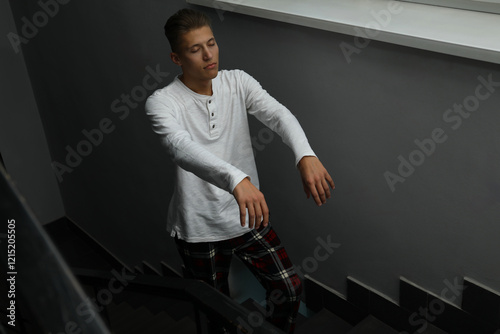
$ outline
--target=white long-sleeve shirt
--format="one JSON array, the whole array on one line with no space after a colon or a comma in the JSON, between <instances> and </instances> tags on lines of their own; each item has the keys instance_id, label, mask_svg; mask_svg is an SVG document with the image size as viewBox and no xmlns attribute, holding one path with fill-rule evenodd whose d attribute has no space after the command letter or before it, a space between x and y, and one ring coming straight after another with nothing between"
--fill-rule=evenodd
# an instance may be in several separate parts
<instances>
[{"instance_id":1,"label":"white long-sleeve shirt","mask_svg":"<svg viewBox=\"0 0 500 334\"><path fill-rule=\"evenodd\" d=\"M168 209L167 229L172 235L189 242L207 242L224 240L239 236L249 231L248 224L248 213L246 227L241 227L240 220L239 207L232 193L237 184L247 176L258 189L259 183L249 130L247 115L253 115L271 129L280 135L283 140L294 152L296 166L303 156L315 156L299 123L289 110L268 94L254 78L240 70L221 70L212 81L213 96L200 95L190 89L177 77L167 86L154 92L146 101L146 111L152 123L153 130L160 135L162 142L177 165L175 190Z\"/></svg>"}]
</instances>

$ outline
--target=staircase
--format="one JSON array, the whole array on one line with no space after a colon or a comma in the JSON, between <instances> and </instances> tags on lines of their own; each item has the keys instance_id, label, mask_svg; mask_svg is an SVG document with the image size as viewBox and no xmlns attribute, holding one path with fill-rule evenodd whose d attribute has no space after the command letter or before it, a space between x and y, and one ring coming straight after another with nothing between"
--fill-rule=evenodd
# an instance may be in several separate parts
<instances>
[{"instance_id":1,"label":"staircase","mask_svg":"<svg viewBox=\"0 0 500 334\"><path fill-rule=\"evenodd\" d=\"M411 282L403 277L400 278L400 299L399 303L383 295L374 289L351 277L347 277L347 298L331 288L306 275L305 285L307 306L319 315L326 309L355 327L343 331L339 329L337 333L367 333L436 334L448 333L455 334L500 334L500 294L475 284L470 278L463 278L462 304L461 308ZM391 327L383 329L383 325ZM310 320L314 321L315 315Z\"/></svg>"},{"instance_id":2,"label":"staircase","mask_svg":"<svg viewBox=\"0 0 500 334\"><path fill-rule=\"evenodd\" d=\"M325 285L306 275L305 282L305 304L312 315L306 316L299 314L296 326L296 334L334 333L339 334L441 334L445 333L472 334L500 334L500 296L493 292L482 296L483 290L468 279L464 280L475 294L464 293L463 310L444 301L446 306L443 314L434 321L421 322L421 318L413 317L416 310L422 307L428 307L431 300L430 295L402 277L401 282L401 300L400 304L385 297L374 290L353 278L348 277L348 294L347 298ZM95 302L101 309L101 314L113 334L151 334L166 333L189 334L197 333L196 314L193 306L190 302L131 291L125 288L116 293L107 293L96 291L88 285L84 287L88 296L94 296ZM144 262L134 268L129 268L112 256L88 235L67 218L63 218L44 227L65 258L70 267L116 271L125 270L131 277L148 276L181 277L178 273L165 263L161 263L161 273L148 263ZM261 318L265 318L265 308L252 299L248 299L241 304L251 312L259 312ZM489 307L485 309L474 302L480 296L487 299ZM249 327L247 332L252 334L253 328Z\"/></svg>"},{"instance_id":3,"label":"staircase","mask_svg":"<svg viewBox=\"0 0 500 334\"><path fill-rule=\"evenodd\" d=\"M307 318L300 314L297 319L296 329L295 334L315 334L317 333L324 334L330 333L335 334L398 334L399 332L371 315L368 315L363 319L354 325L346 321L330 311L324 308L312 316ZM263 306L260 305L250 298L241 304L251 311L258 312L261 314L265 314L265 310ZM436 331L422 333L427 334L433 333L438 334L446 333L438 330Z\"/></svg>"},{"instance_id":4,"label":"staircase","mask_svg":"<svg viewBox=\"0 0 500 334\"><path fill-rule=\"evenodd\" d=\"M196 326L194 309L191 303L185 301L148 295L119 287L115 287L120 292L114 293L103 293L99 299L99 292L94 290L90 285L81 284L89 297L95 296L94 302L106 322L112 334L156 334L163 333L196 334ZM67 219L63 218L45 226L46 230L71 268L85 268L109 271L114 270L119 273L123 270L124 266L101 247L91 240L86 234ZM166 264L161 262L162 273L159 272L146 262L132 269L127 267L126 271L131 277L141 275L151 275L173 277L180 276Z\"/></svg>"}]
</instances>

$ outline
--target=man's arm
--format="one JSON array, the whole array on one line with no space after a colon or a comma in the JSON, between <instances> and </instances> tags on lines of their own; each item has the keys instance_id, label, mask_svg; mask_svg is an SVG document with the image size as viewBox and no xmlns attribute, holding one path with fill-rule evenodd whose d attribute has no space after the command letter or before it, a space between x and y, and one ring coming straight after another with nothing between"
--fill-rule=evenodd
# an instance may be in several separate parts
<instances>
[{"instance_id":1,"label":"man's arm","mask_svg":"<svg viewBox=\"0 0 500 334\"><path fill-rule=\"evenodd\" d=\"M255 79L242 71L242 79L246 88L248 112L252 114L264 124L273 130L282 138L284 143L291 148L295 156L297 166L301 175L304 190L308 198L312 196L317 205L320 206L325 203L327 199L331 197L330 186L332 190L336 187L331 177L311 148L304 132L294 115L284 106L277 101L266 92Z\"/></svg>"},{"instance_id":2,"label":"man's arm","mask_svg":"<svg viewBox=\"0 0 500 334\"><path fill-rule=\"evenodd\" d=\"M327 199L331 198L330 188L335 189L334 183L331 177L320 161L316 156L305 156L298 162L298 169L301 175L304 191L309 199L311 195L318 206L325 204ZM238 184L234 190L233 194L236 199L240 209L240 215L241 225L245 226L245 218L247 210L249 215L249 227L258 229L262 223L266 227L269 222L269 210L263 194L252 184L248 178L246 178Z\"/></svg>"}]
</instances>

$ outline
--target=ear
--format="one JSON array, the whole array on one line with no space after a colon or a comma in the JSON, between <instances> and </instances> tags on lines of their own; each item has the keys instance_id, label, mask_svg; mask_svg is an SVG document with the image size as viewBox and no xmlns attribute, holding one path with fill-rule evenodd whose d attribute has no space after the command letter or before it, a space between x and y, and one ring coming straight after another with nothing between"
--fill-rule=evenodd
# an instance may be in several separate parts
<instances>
[{"instance_id":1,"label":"ear","mask_svg":"<svg viewBox=\"0 0 500 334\"><path fill-rule=\"evenodd\" d=\"M182 65L181 62L180 58L177 53L173 52L170 55L171 60L177 65L180 66Z\"/></svg>"}]
</instances>

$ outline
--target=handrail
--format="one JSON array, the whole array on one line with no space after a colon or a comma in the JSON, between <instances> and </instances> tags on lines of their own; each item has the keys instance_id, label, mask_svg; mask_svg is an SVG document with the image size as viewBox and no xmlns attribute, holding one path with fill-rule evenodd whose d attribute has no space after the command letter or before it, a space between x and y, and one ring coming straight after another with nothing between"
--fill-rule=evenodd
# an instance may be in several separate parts
<instances>
[{"instance_id":1,"label":"handrail","mask_svg":"<svg viewBox=\"0 0 500 334\"><path fill-rule=\"evenodd\" d=\"M137 275L134 279L127 282L127 290L190 301L199 309L212 319L231 329L237 329L244 333L267 334L284 334L284 332L269 323L265 322L249 329L247 320L251 312L228 297L202 281L194 279L189 279L148 275ZM99 285L104 286L116 277L110 272L96 270L76 268L72 268L73 272L79 279L82 284Z\"/></svg>"},{"instance_id":2,"label":"handrail","mask_svg":"<svg viewBox=\"0 0 500 334\"><path fill-rule=\"evenodd\" d=\"M2 322L4 327L19 330L23 318L28 318L30 326L43 333L67 333L67 331L97 334L108 334L109 332L101 318L97 315L90 320L78 314L77 308L86 298L83 291L55 246L47 235L6 172L0 164L0 216L2 220L2 227L7 228L0 233L6 233L7 238L0 241L0 257L2 265L2 271L6 272L10 280L7 289L13 293L2 293L1 299L7 298L8 307L7 319L2 315ZM30 317L26 317L27 312Z\"/></svg>"}]
</instances>

